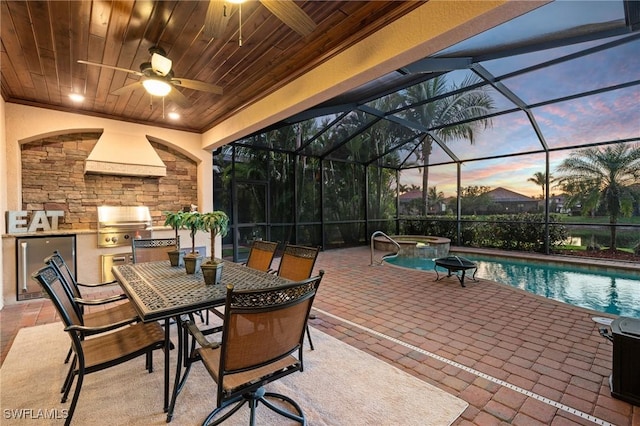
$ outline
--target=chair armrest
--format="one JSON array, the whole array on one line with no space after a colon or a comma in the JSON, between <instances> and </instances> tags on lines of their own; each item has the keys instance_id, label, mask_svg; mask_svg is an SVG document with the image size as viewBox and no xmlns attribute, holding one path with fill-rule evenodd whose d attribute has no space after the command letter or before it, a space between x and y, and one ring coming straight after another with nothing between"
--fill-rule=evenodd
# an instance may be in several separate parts
<instances>
[{"instance_id":1,"label":"chair armrest","mask_svg":"<svg viewBox=\"0 0 640 426\"><path fill-rule=\"evenodd\" d=\"M113 296L105 298L99 299L93 299L73 298L76 302L82 305L101 305L111 303L118 301L127 299L126 294L121 294L119 295Z\"/></svg>"},{"instance_id":2,"label":"chair armrest","mask_svg":"<svg viewBox=\"0 0 640 426\"><path fill-rule=\"evenodd\" d=\"M185 326L201 347L206 348L214 349L220 346L220 342L210 342L205 336L201 330L191 321L185 322ZM214 328L210 330L215 330Z\"/></svg>"},{"instance_id":3,"label":"chair armrest","mask_svg":"<svg viewBox=\"0 0 640 426\"><path fill-rule=\"evenodd\" d=\"M218 333L222 332L223 328L223 326L216 326L218 327L214 327L206 329L200 329L200 332L204 335L206 336L211 334Z\"/></svg>"},{"instance_id":4,"label":"chair armrest","mask_svg":"<svg viewBox=\"0 0 640 426\"><path fill-rule=\"evenodd\" d=\"M140 319L136 317L98 327L90 327L78 325L73 325L65 327L65 331L78 331L84 334L90 335L97 334L117 329L134 322L136 322Z\"/></svg>"},{"instance_id":5,"label":"chair armrest","mask_svg":"<svg viewBox=\"0 0 640 426\"><path fill-rule=\"evenodd\" d=\"M100 283L83 283L77 282L77 285L80 286L92 288L104 286L109 285L117 284L118 283L117 279L112 281Z\"/></svg>"}]
</instances>

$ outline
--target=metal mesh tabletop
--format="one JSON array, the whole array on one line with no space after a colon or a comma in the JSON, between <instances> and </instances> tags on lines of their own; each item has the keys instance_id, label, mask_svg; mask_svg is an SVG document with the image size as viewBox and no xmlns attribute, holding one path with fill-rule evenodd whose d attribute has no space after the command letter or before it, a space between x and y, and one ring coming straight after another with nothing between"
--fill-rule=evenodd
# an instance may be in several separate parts
<instances>
[{"instance_id":1,"label":"metal mesh tabletop","mask_svg":"<svg viewBox=\"0 0 640 426\"><path fill-rule=\"evenodd\" d=\"M112 271L138 310L141 317L144 321L158 320L172 316L194 312L207 307L219 306L224 304L226 293L226 285L231 284L237 289L256 289L272 287L291 282L275 275L252 269L232 262L224 261L222 277L222 283L217 285L206 285L200 271L195 274L186 274L184 267L171 267L169 261L162 261L114 266Z\"/></svg>"}]
</instances>

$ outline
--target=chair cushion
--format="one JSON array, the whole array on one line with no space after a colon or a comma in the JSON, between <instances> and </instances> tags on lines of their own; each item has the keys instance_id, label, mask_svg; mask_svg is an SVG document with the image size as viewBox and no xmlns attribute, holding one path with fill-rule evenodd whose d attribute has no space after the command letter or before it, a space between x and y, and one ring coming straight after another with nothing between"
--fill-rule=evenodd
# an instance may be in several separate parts
<instances>
[{"instance_id":1,"label":"chair cushion","mask_svg":"<svg viewBox=\"0 0 640 426\"><path fill-rule=\"evenodd\" d=\"M239 386L252 382L257 381L272 374L291 367L297 367L300 361L295 357L291 355L262 367L252 370L244 372L231 374L225 374L224 379L223 387L225 391L232 391ZM219 384L219 376L218 372L219 368L221 350L219 346L218 348L200 348L196 350L200 355L206 368L214 380Z\"/></svg>"},{"instance_id":2,"label":"chair cushion","mask_svg":"<svg viewBox=\"0 0 640 426\"><path fill-rule=\"evenodd\" d=\"M132 355L137 355L145 351L155 347L159 347L164 344L164 329L156 322L150 323L137 323L115 331L110 333L102 334L94 336L82 341L82 345L85 357L85 363L86 369L92 369L97 370L105 367L115 359L125 358Z\"/></svg>"}]
</instances>

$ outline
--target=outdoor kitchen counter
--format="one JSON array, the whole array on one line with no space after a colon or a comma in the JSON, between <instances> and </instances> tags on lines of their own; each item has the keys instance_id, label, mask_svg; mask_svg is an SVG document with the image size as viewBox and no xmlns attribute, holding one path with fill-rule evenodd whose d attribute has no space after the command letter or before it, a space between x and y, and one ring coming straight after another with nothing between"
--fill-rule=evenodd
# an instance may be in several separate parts
<instances>
[{"instance_id":1,"label":"outdoor kitchen counter","mask_svg":"<svg viewBox=\"0 0 640 426\"><path fill-rule=\"evenodd\" d=\"M97 234L97 229L58 229L56 230L47 231L29 232L11 233L7 233L1 234L2 238L10 238L38 236L50 236L76 234L76 235L89 234ZM172 228L168 226L153 226L149 228L153 232L170 232L169 237L173 236L174 232Z\"/></svg>"},{"instance_id":2,"label":"outdoor kitchen counter","mask_svg":"<svg viewBox=\"0 0 640 426\"><path fill-rule=\"evenodd\" d=\"M58 229L56 230L47 231L29 232L12 233L6 234L2 234L2 238L15 238L37 236L49 236L66 235L73 234L77 235L86 234L96 234L97 231L94 229Z\"/></svg>"},{"instance_id":3,"label":"outdoor kitchen counter","mask_svg":"<svg viewBox=\"0 0 640 426\"><path fill-rule=\"evenodd\" d=\"M2 291L5 305L18 303L16 295L17 272L16 267L16 238L28 236L37 236L76 235L76 248L78 280L82 282L93 283L101 281L101 256L131 251L131 247L123 247L101 248L97 247L97 230L91 229L59 230L54 231L6 234L2 236L2 255L3 273L2 277L3 282ZM153 238L167 238L174 237L175 233L172 229L164 227L154 227ZM210 243L209 233L199 232L196 236L196 245L208 247ZM190 244L190 238L187 230L180 230L180 234L183 245Z\"/></svg>"}]
</instances>

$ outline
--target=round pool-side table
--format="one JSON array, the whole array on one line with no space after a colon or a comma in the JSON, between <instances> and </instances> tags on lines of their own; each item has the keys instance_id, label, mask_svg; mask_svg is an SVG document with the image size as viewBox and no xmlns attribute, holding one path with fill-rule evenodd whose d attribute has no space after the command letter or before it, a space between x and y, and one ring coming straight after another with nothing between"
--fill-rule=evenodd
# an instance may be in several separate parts
<instances>
[{"instance_id":1,"label":"round pool-side table","mask_svg":"<svg viewBox=\"0 0 640 426\"><path fill-rule=\"evenodd\" d=\"M464 281L465 279L466 271L474 269L473 270L472 280L476 281L475 276L477 269L477 264L468 259L457 256L447 256L449 257L438 258L434 260L435 264L434 269L437 275L436 281L445 278L445 275L441 278L438 273L437 266L446 269L448 273L446 277L450 277L454 272L459 280L462 287L465 287Z\"/></svg>"}]
</instances>

